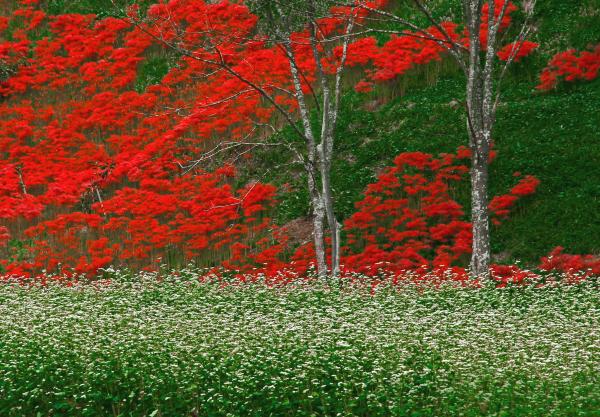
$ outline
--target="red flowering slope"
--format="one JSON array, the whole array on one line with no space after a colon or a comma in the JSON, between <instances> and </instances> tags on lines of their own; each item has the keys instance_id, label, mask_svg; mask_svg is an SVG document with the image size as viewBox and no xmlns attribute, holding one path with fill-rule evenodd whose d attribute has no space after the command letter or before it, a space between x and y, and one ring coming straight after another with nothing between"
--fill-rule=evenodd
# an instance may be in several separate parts
<instances>
[{"instance_id":1,"label":"red flowering slope","mask_svg":"<svg viewBox=\"0 0 600 417\"><path fill-rule=\"evenodd\" d=\"M175 267L193 259L201 264L249 269L258 268L270 273L285 267L286 238L269 219L275 193L274 187L257 181L235 189L236 167L198 164L188 169L190 161L221 143L260 133L260 126L268 122L277 125L273 107L233 75L210 66L215 54L202 48L206 33L219 42L221 56L238 74L276 96L277 105L293 111L296 103L290 95L289 66L282 51L255 36L256 17L239 3L174 0L149 7L150 22L135 26L126 20L75 14L46 16L38 0L22 0L0 7L0 90L0 266L5 273L34 274L43 270L94 273L98 268L112 264L154 269L163 262ZM399 155L396 165L371 186L346 227L351 230L346 263L362 270L370 263L389 262L397 269L421 263L452 264L468 249L468 223L464 222L462 208L450 197L449 185L467 171L459 161L464 152L456 156ZM408 35L393 37L380 48L372 38L359 39L349 48L348 65L367 67L366 79L355 88L367 91L374 82L389 81L413 67L444 58L438 44ZM176 42L197 55L175 59L165 78L141 91L135 90L143 62L154 56L171 56L164 44ZM508 194L491 201L499 222L518 198L534 191L538 183L528 176ZM305 74L305 90L313 81L313 55L305 41L295 45L299 66ZM524 43L517 48L511 44L500 51L499 58L505 59L515 50L517 60L535 50L536 44ZM299 270L309 262L310 248L301 248L296 257ZM454 23L446 22L444 27L453 36L464 39ZM335 20L324 19L322 30L334 30ZM380 210L383 215L369 221L368 214ZM512 18L508 12L502 27L507 28ZM485 39L485 24L480 31Z\"/></svg>"},{"instance_id":2,"label":"red flowering slope","mask_svg":"<svg viewBox=\"0 0 600 417\"><path fill-rule=\"evenodd\" d=\"M1 101L0 106L0 216L4 224L2 228L3 266L8 273L26 273L72 266L79 272L92 272L111 263L126 263L132 266L156 266L160 262L180 263L200 255L214 264L230 258L235 251L229 249L236 241L252 246L271 222L263 213L273 197L274 187L258 183L236 190L229 183L235 171L231 166L209 173L198 167L185 176L180 167L203 149L213 145L217 137L238 138L249 131L253 123L269 119L271 110L262 104L256 95L240 91L240 84L221 74L205 82L195 81L191 74L198 70L197 63L184 60L166 76L162 82L140 93L134 90L138 67L144 56L160 49L145 32L122 20L111 18L99 20L90 15L45 16L37 7L37 1L21 1L21 7L0 22L3 40L0 44L0 57L11 74L0 86ZM210 5L197 2L176 2L180 5L169 10L194 21L209 15L214 29L245 37L253 29L255 20L243 6L231 4ZM240 69L259 82L263 74L270 74L269 83L276 86L279 81L277 69L281 54L257 42L250 42L232 49L231 58L239 61ZM28 249L17 252L6 248L6 242L10 239L30 239ZM233 93L240 93L239 99L216 106L205 106ZM155 6L150 14L166 12ZM19 27L9 33L9 27Z\"/></svg>"},{"instance_id":3,"label":"red flowering slope","mask_svg":"<svg viewBox=\"0 0 600 417\"><path fill-rule=\"evenodd\" d=\"M465 255L470 254L472 245L471 224L467 220L463 206L452 197L456 185L465 180L468 172L469 149L462 148L455 154L444 154L437 157L421 152L407 152L395 157L394 166L388 168L378 176L378 180L367 188L364 199L356 204L357 212L344 223L348 234L347 245L344 249L343 263L345 270L371 275L383 271L397 273L408 270L417 270L423 268L445 268L465 263ZM540 181L532 176L526 176L518 181L508 194L495 197L489 202L495 224L499 225L519 199L534 193ZM295 266L302 269L311 262L311 252L310 245L297 251Z\"/></svg>"},{"instance_id":4,"label":"red flowering slope","mask_svg":"<svg viewBox=\"0 0 600 417\"><path fill-rule=\"evenodd\" d=\"M255 131L256 127L273 121L273 107L247 85L248 81L275 96L276 105L293 110L296 102L287 92L291 90L289 65L282 49L268 45L254 33L257 19L243 5L228 2L172 1L149 7L146 22L135 26L127 20L72 14L46 17L37 0L23 0L0 21L0 61L7 72L0 85L0 152L2 184L0 191L0 219L4 220L2 244L11 239L25 243L24 249L4 248L3 268L9 273L32 273L37 271L75 268L76 272L94 272L97 268L113 263L139 267L156 267L161 261L176 266L193 259L208 265L244 263L251 264L253 259L264 260L263 250L274 252L264 239L276 229L265 215L275 192L274 187L256 182L236 190L232 186L235 168L227 166L213 171L198 163L189 168L189 162L221 142L240 140ZM183 56L159 83L139 92L134 89L140 65L149 55L169 53L165 45L174 42L196 56ZM313 53L305 42L296 43L297 64L303 71L306 90L312 81ZM222 58L239 76L215 68L210 62ZM219 43L219 55L202 47L207 39ZM335 29L335 20L323 19L323 28ZM133 17L138 11L133 7L129 11Z\"/></svg>"}]
</instances>

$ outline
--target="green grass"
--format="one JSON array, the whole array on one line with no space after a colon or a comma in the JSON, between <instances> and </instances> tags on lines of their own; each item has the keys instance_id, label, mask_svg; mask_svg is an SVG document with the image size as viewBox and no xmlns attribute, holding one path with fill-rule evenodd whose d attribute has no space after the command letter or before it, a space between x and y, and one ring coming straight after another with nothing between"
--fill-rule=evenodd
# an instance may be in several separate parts
<instances>
[{"instance_id":1,"label":"green grass","mask_svg":"<svg viewBox=\"0 0 600 417\"><path fill-rule=\"evenodd\" d=\"M153 0L43 0L41 3L43 9L49 14L54 15L75 13L82 14L95 14L101 17L116 16L120 15L120 10L123 10L132 4L136 4L140 7L142 11L146 10L149 6L158 2Z\"/></svg>"},{"instance_id":2,"label":"green grass","mask_svg":"<svg viewBox=\"0 0 600 417\"><path fill-rule=\"evenodd\" d=\"M316 284L275 289L259 285L231 287L195 283L193 272L187 278L159 283L151 276L122 280L102 289L93 286L32 288L4 285L0 287L0 415L5 416L431 416L600 416L600 301L596 284L539 289L449 289L418 291L410 286L395 292L385 288L372 297L366 290L333 290Z\"/></svg>"}]
</instances>

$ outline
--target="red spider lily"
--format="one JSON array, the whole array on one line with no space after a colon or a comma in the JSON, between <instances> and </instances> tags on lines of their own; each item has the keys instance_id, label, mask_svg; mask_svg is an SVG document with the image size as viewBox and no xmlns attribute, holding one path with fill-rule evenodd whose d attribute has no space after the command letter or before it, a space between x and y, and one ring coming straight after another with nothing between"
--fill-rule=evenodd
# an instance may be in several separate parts
<instances>
[{"instance_id":1,"label":"red spider lily","mask_svg":"<svg viewBox=\"0 0 600 417\"><path fill-rule=\"evenodd\" d=\"M519 62L523 58L528 56L539 47L539 44L537 43L525 40L526 41L512 43L505 46L497 52L498 58L503 61L508 61L512 57L515 62Z\"/></svg>"},{"instance_id":2,"label":"red spider lily","mask_svg":"<svg viewBox=\"0 0 600 417\"><path fill-rule=\"evenodd\" d=\"M597 78L600 68L600 45L598 45L591 51L584 51L579 53L573 49L558 53L551 59L548 65L542 72L540 76L540 83L537 87L538 90L547 91L557 87L562 79L566 82L585 81L590 81Z\"/></svg>"}]
</instances>

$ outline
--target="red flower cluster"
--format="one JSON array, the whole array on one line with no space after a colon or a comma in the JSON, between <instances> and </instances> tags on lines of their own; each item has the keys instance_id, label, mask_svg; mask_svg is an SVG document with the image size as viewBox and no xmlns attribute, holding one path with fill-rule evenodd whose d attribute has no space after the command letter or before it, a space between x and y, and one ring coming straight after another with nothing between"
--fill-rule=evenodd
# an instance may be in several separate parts
<instances>
[{"instance_id":1,"label":"red flower cluster","mask_svg":"<svg viewBox=\"0 0 600 417\"><path fill-rule=\"evenodd\" d=\"M498 58L503 61L508 61L512 56L514 61L514 62L518 62L523 58L528 56L539 47L539 44L537 43L525 40L526 41L512 43L507 45L500 49L497 53Z\"/></svg>"},{"instance_id":2,"label":"red flower cluster","mask_svg":"<svg viewBox=\"0 0 600 417\"><path fill-rule=\"evenodd\" d=\"M374 84L392 80L418 66L428 64L435 61L441 61L445 54L446 49L434 40L428 39L423 34L406 31L404 35L392 35L391 39L382 46L378 47L376 39L372 37L362 38L349 45L347 62L349 66L370 67L367 71L367 78L356 84L355 89L359 92L370 92ZM447 35L456 42L468 48L468 31L458 32L459 25L448 20L440 24L445 34L433 25L425 30L432 38L444 41ZM516 6L507 0L495 0L495 15L497 20L506 2L506 8L500 26L500 30L505 30L510 24L512 20L511 14L517 10ZM482 12L482 22L480 32L480 38L484 49L487 49L488 24L489 4L485 3ZM517 61L531 53L538 45L532 42L526 41L521 43L516 59ZM499 58L507 57L514 45L510 44L505 46L499 53ZM342 55L339 49L337 55Z\"/></svg>"},{"instance_id":3,"label":"red flower cluster","mask_svg":"<svg viewBox=\"0 0 600 417\"><path fill-rule=\"evenodd\" d=\"M524 284L528 281L531 282L535 282L541 279L539 275L531 271L522 269L515 265L491 265L491 277L497 281L497 286L501 288L505 287L511 284L515 284L519 285Z\"/></svg>"},{"instance_id":4,"label":"red flower cluster","mask_svg":"<svg viewBox=\"0 0 600 417\"><path fill-rule=\"evenodd\" d=\"M597 77L600 70L600 43L591 51L583 51L578 53L576 50L572 49L556 54L550 61L548 65L542 72L540 76L540 83L537 87L538 90L547 91L556 88L563 79L567 82L584 81L589 81L593 80Z\"/></svg>"},{"instance_id":5,"label":"red flower cluster","mask_svg":"<svg viewBox=\"0 0 600 417\"><path fill-rule=\"evenodd\" d=\"M459 163L460 159L469 157L469 151L461 150L458 155L444 155L437 159L428 154L418 152L401 154L395 160L395 164L380 175L377 182L367 188L364 199L357 204L358 211L344 224L349 231L347 250L354 254L344 258L344 265L364 273L374 273L377 269L399 271L416 269L424 265L449 265L470 251L471 240L470 223L461 220L464 214L461 206L450 195L450 184L459 181L468 171L467 166Z\"/></svg>"},{"instance_id":6,"label":"red flower cluster","mask_svg":"<svg viewBox=\"0 0 600 417\"><path fill-rule=\"evenodd\" d=\"M464 180L468 171L467 163L470 157L470 150L461 147L456 154L444 154L437 158L429 154L418 152L404 153L395 158L394 166L388 168L378 177L378 181L368 186L363 200L357 203L357 212L344 223L348 232L347 246L343 248L345 255L342 262L346 271L354 271L372 275L382 271L397 273L408 270L417 271L424 268L429 271L433 268L445 268L465 260L472 247L471 223L466 221L463 208L452 196L454 187ZM520 197L534 193L540 180L528 175L512 188L509 195L497 197L492 201L501 201L510 196L511 206ZM509 214L509 205L491 204L490 208L497 222ZM296 255L296 263L304 268L307 264L302 262L312 259L312 248L303 247Z\"/></svg>"},{"instance_id":7,"label":"red flower cluster","mask_svg":"<svg viewBox=\"0 0 600 417\"><path fill-rule=\"evenodd\" d=\"M557 271L572 274L575 279L580 279L591 275L600 276L600 257L592 255L579 255L563 254L563 247L557 247L546 257L542 258L540 266L541 269L547 271Z\"/></svg>"},{"instance_id":8,"label":"red flower cluster","mask_svg":"<svg viewBox=\"0 0 600 417\"><path fill-rule=\"evenodd\" d=\"M540 182L536 177L529 175L521 179L517 185L512 188L508 194L493 197L489 204L489 208L493 215L492 222L497 225L501 224L501 219L507 218L511 209L518 200L520 198L529 195L534 194Z\"/></svg>"}]
</instances>

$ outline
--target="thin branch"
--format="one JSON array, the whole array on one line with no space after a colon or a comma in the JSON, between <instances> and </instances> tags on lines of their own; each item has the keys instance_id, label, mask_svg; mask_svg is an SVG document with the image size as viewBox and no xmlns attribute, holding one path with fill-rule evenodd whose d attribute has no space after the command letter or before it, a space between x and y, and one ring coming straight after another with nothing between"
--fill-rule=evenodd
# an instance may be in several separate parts
<instances>
[{"instance_id":1,"label":"thin branch","mask_svg":"<svg viewBox=\"0 0 600 417\"><path fill-rule=\"evenodd\" d=\"M434 42L448 51L455 59L461 68L466 72L466 65L459 51L467 49L464 46L456 42L448 36L449 39L442 40L432 35L426 30L407 20L387 11L368 6L362 2L355 6L372 13L378 14L407 27L418 33L421 33L424 38ZM373 29L374 32L387 33L394 33L394 31L378 29ZM350 6L346 3L340 2L339 5ZM452 46L448 47L448 42Z\"/></svg>"},{"instance_id":2,"label":"thin branch","mask_svg":"<svg viewBox=\"0 0 600 417\"><path fill-rule=\"evenodd\" d=\"M339 65L336 70L334 93L334 115L333 120L331 124L331 135L336 128L338 115L340 104L341 88L341 84L343 72L346 64L348 52L349 44L349 39L348 35L351 34L354 28L355 20L354 9L351 11L353 12L350 18L346 27L345 32L346 37L343 44L342 49L342 56Z\"/></svg>"},{"instance_id":3,"label":"thin branch","mask_svg":"<svg viewBox=\"0 0 600 417\"><path fill-rule=\"evenodd\" d=\"M413 0L419 9L436 28L443 34L447 41L452 47L456 54L460 56L460 47L464 47L456 42L448 33L438 20L435 19L432 14L428 7L420 0Z\"/></svg>"},{"instance_id":4,"label":"thin branch","mask_svg":"<svg viewBox=\"0 0 600 417\"><path fill-rule=\"evenodd\" d=\"M531 0L526 11L527 12L525 21L521 27L520 31L513 42L513 47L505 64L502 69L498 79L498 85L501 84L506 74L509 67L513 62L523 43L530 33L532 29L530 22L532 18L536 3L536 0ZM494 101L493 110L494 114L495 114L501 95L501 91L499 87Z\"/></svg>"},{"instance_id":5,"label":"thin branch","mask_svg":"<svg viewBox=\"0 0 600 417\"><path fill-rule=\"evenodd\" d=\"M28 194L27 188L25 182L23 178L22 166L20 165L16 165L15 168L16 173L17 173L19 179L19 183L23 194L26 195Z\"/></svg>"},{"instance_id":6,"label":"thin branch","mask_svg":"<svg viewBox=\"0 0 600 417\"><path fill-rule=\"evenodd\" d=\"M255 90L277 109L283 116L292 128L301 138L305 139L305 134L298 127L295 122L291 117L290 113L281 107L271 95L267 93L264 89L244 76L227 64L219 48L215 46L214 49L220 60L217 61L199 56L190 51L172 43L162 37L156 35L144 27L135 19L129 18L128 21L132 22L138 29L147 35L183 56L196 60L203 63L221 68L239 80Z\"/></svg>"}]
</instances>

